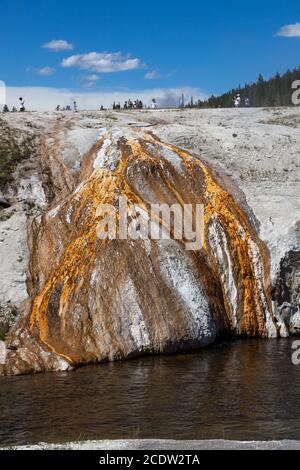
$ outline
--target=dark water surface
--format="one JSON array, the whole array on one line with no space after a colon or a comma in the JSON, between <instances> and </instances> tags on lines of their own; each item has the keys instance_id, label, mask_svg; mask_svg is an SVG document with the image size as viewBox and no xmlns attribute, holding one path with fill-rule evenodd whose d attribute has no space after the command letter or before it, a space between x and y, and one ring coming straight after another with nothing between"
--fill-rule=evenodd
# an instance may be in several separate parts
<instances>
[{"instance_id":1,"label":"dark water surface","mask_svg":"<svg viewBox=\"0 0 300 470\"><path fill-rule=\"evenodd\" d=\"M1 415L0 444L18 444L93 439L128 438L225 439L262 440L285 439L300 439L300 367L291 363L291 339L276 340L243 340L217 346L193 354L176 356L148 357L122 362L82 368L74 372L7 378L0 378L0 411Z\"/></svg>"}]
</instances>

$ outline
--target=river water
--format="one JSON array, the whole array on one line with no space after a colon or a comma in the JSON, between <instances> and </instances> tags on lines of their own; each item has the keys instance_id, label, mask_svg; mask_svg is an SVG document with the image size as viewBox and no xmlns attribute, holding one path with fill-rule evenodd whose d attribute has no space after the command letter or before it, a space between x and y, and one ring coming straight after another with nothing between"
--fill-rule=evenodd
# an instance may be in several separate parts
<instances>
[{"instance_id":1,"label":"river water","mask_svg":"<svg viewBox=\"0 0 300 470\"><path fill-rule=\"evenodd\" d=\"M257 440L300 439L300 367L291 363L291 339L274 340L241 340L214 346L193 354L142 358L121 362L85 367L69 373L51 373L32 376L0 378L0 411L1 415L0 444L19 444L43 442L64 442L72 440L103 439L173 438L178 439L228 439Z\"/></svg>"}]
</instances>

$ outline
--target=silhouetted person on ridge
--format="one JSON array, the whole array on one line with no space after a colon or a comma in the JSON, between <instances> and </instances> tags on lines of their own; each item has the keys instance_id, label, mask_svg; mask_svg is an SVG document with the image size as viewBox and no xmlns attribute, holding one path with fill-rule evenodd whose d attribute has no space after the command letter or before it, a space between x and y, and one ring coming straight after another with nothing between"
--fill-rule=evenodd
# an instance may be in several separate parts
<instances>
[{"instance_id":1,"label":"silhouetted person on ridge","mask_svg":"<svg viewBox=\"0 0 300 470\"><path fill-rule=\"evenodd\" d=\"M19 107L20 112L24 112L25 110L25 100L21 97L19 98L20 104L20 109Z\"/></svg>"}]
</instances>

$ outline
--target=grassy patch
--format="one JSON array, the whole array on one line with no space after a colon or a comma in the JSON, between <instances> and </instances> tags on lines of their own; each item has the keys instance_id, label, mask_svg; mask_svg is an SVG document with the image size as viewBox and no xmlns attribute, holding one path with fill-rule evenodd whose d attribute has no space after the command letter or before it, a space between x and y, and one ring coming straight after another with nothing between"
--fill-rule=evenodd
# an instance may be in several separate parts
<instances>
[{"instance_id":1,"label":"grassy patch","mask_svg":"<svg viewBox=\"0 0 300 470\"><path fill-rule=\"evenodd\" d=\"M19 312L16 306L9 304L4 305L6 306L0 305L0 340L4 341L7 334L10 329L17 319L19 314Z\"/></svg>"},{"instance_id":2,"label":"grassy patch","mask_svg":"<svg viewBox=\"0 0 300 470\"><path fill-rule=\"evenodd\" d=\"M36 136L21 130L11 128L6 124L4 120L0 119L0 189L4 188L6 184L12 181L12 175L18 163L30 157L35 153L36 143Z\"/></svg>"},{"instance_id":3,"label":"grassy patch","mask_svg":"<svg viewBox=\"0 0 300 470\"><path fill-rule=\"evenodd\" d=\"M6 333L4 329L0 327L0 341L4 341L5 339Z\"/></svg>"},{"instance_id":4,"label":"grassy patch","mask_svg":"<svg viewBox=\"0 0 300 470\"><path fill-rule=\"evenodd\" d=\"M11 217L12 213L10 212L2 212L0 208L0 222L2 222L6 221Z\"/></svg>"}]
</instances>

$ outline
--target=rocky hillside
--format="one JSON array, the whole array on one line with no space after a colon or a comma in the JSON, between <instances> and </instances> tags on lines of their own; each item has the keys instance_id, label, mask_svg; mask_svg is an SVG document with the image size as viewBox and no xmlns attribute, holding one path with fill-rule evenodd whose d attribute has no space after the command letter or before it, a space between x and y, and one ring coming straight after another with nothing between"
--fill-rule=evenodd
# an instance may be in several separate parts
<instances>
[{"instance_id":1,"label":"rocky hillside","mask_svg":"<svg viewBox=\"0 0 300 470\"><path fill-rule=\"evenodd\" d=\"M1 120L0 154L12 163L4 166L0 198L0 357L0 374L15 374L68 369L84 364L125 358L143 354L165 353L202 347L228 335L274 337L300 333L299 189L300 173L299 169L300 113L292 108L282 109L206 110L70 113L9 115ZM99 240L96 234L99 204L116 205L119 195L126 196L132 205L141 206L148 221L150 203L203 204L205 241L201 251L187 251L181 241L175 240ZM12 157L8 155L8 144L13 148Z\"/></svg>"}]
</instances>

